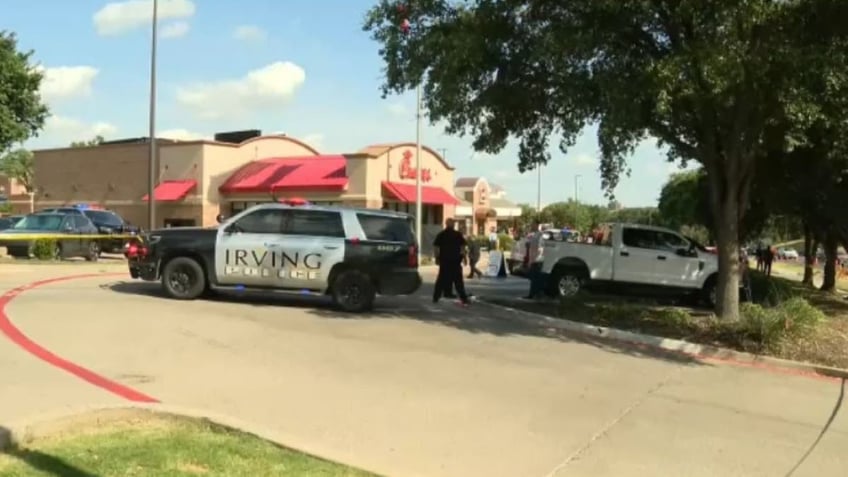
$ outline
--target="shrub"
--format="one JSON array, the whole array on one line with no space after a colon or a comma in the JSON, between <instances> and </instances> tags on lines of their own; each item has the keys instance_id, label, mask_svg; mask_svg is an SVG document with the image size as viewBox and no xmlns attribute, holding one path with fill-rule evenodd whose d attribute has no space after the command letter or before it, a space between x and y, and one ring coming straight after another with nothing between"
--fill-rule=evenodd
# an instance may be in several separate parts
<instances>
[{"instance_id":1,"label":"shrub","mask_svg":"<svg viewBox=\"0 0 848 477\"><path fill-rule=\"evenodd\" d=\"M797 296L797 293L788 282L784 280L774 279L763 274L752 270L750 274L751 291L754 303L759 303L765 306L776 306Z\"/></svg>"},{"instance_id":2,"label":"shrub","mask_svg":"<svg viewBox=\"0 0 848 477\"><path fill-rule=\"evenodd\" d=\"M513 237L508 234L501 233L498 237L499 247L501 251L511 251L514 245L514 241Z\"/></svg>"},{"instance_id":3,"label":"shrub","mask_svg":"<svg viewBox=\"0 0 848 477\"><path fill-rule=\"evenodd\" d=\"M825 315L819 310L800 297L792 297L772 307L764 307L758 304L745 303L741 305L740 310L741 317L740 322L735 324L736 330L740 336L755 344L762 351L778 351L787 340L795 340L807 337L815 333L819 325L826 320Z\"/></svg>"},{"instance_id":4,"label":"shrub","mask_svg":"<svg viewBox=\"0 0 848 477\"><path fill-rule=\"evenodd\" d=\"M57 243L55 239L37 239L33 245L32 252L35 257L40 260L52 260L54 257L54 251L56 247Z\"/></svg>"}]
</instances>

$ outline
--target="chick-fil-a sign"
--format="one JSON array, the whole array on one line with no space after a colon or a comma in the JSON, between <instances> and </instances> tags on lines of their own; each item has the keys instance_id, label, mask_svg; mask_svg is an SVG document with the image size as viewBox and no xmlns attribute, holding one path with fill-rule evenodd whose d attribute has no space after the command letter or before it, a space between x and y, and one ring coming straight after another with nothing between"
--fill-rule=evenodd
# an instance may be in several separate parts
<instances>
[{"instance_id":1,"label":"chick-fil-a sign","mask_svg":"<svg viewBox=\"0 0 848 477\"><path fill-rule=\"evenodd\" d=\"M408 150L403 153L399 171L399 175L401 179L416 179L417 175L417 171L412 164L413 153L409 150ZM431 179L431 170L421 168L421 182L429 182Z\"/></svg>"}]
</instances>

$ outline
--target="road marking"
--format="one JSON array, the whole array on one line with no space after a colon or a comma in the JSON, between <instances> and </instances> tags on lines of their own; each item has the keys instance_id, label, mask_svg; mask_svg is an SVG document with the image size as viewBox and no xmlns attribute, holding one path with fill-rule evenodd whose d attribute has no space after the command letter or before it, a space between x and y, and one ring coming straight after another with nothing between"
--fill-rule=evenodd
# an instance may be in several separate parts
<instances>
[{"instance_id":1,"label":"road marking","mask_svg":"<svg viewBox=\"0 0 848 477\"><path fill-rule=\"evenodd\" d=\"M12 342L23 350L44 362L108 392L129 401L141 403L159 403L160 401L139 391L133 389L111 380L55 354L26 336L23 332L12 323L5 310L6 306L22 293L33 289L52 284L66 281L115 275L126 275L123 273L111 273L107 274L89 274L65 276L42 280L23 285L8 291L0 297L0 331Z\"/></svg>"}]
</instances>

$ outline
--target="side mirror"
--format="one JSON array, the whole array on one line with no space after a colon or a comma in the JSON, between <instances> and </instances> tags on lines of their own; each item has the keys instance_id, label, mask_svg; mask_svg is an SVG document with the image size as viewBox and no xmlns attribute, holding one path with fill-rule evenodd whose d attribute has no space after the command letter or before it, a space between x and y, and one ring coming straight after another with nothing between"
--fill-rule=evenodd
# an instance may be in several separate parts
<instances>
[{"instance_id":1,"label":"side mirror","mask_svg":"<svg viewBox=\"0 0 848 477\"><path fill-rule=\"evenodd\" d=\"M675 251L677 255L683 257L690 257L693 255L692 254L689 249L685 248L679 248Z\"/></svg>"}]
</instances>

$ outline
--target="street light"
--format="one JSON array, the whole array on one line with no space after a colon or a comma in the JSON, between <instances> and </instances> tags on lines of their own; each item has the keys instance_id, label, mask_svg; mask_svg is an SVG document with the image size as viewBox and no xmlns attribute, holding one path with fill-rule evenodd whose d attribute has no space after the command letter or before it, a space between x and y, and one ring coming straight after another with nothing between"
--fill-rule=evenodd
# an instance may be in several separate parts
<instances>
[{"instance_id":1,"label":"street light","mask_svg":"<svg viewBox=\"0 0 848 477\"><path fill-rule=\"evenodd\" d=\"M574 201L575 203L579 201L578 192L578 187L579 179L583 176L577 173L574 177Z\"/></svg>"},{"instance_id":2,"label":"street light","mask_svg":"<svg viewBox=\"0 0 848 477\"><path fill-rule=\"evenodd\" d=\"M149 107L149 158L148 197L148 220L149 230L153 230L156 224L155 207L155 198L154 193L157 174L156 161L156 76L157 50L158 0L153 0L151 49L150 60L150 84Z\"/></svg>"},{"instance_id":3,"label":"street light","mask_svg":"<svg viewBox=\"0 0 848 477\"><path fill-rule=\"evenodd\" d=\"M416 176L416 235L418 255L417 260L421 264L422 227L422 194L421 171L421 158L422 146L421 142L422 128L422 123L421 118L422 114L421 107L421 85L419 81L416 91L416 165L415 163Z\"/></svg>"},{"instance_id":4,"label":"street light","mask_svg":"<svg viewBox=\"0 0 848 477\"><path fill-rule=\"evenodd\" d=\"M539 213L541 210L541 180L542 176L541 172L542 168L542 164L538 162L537 167L537 200L536 209Z\"/></svg>"}]
</instances>

